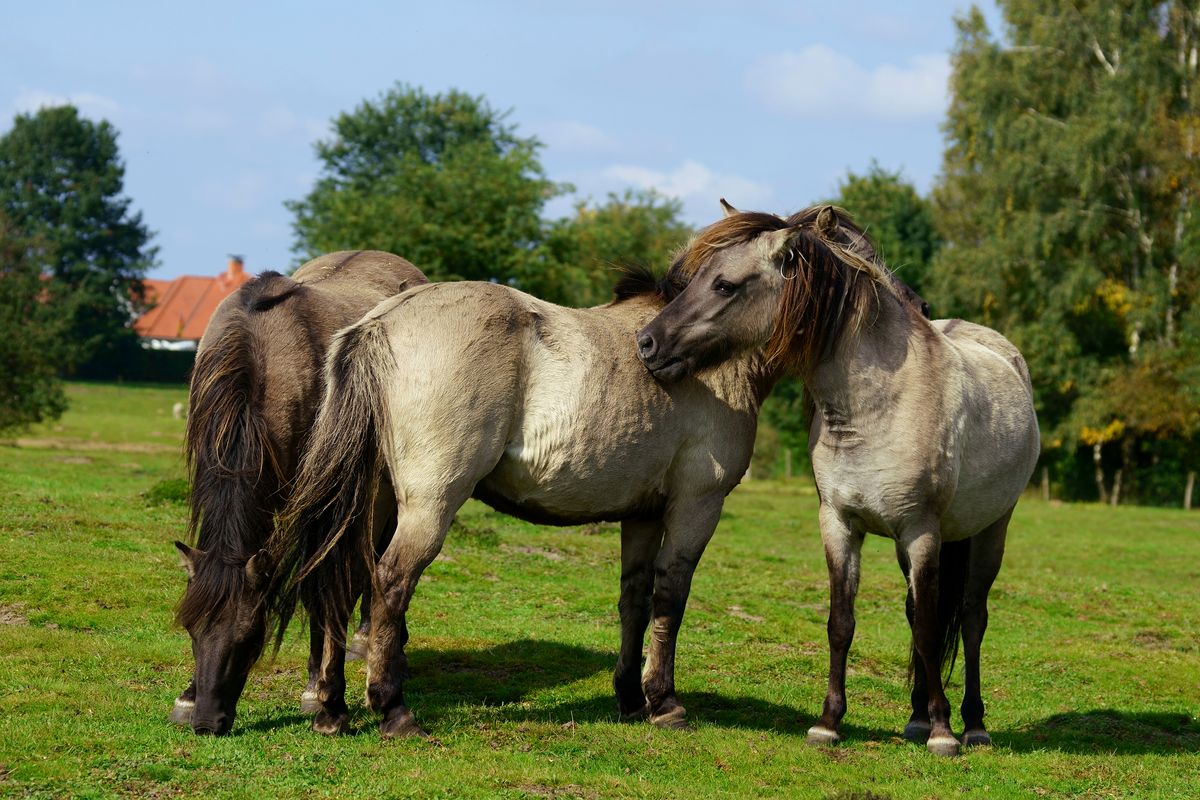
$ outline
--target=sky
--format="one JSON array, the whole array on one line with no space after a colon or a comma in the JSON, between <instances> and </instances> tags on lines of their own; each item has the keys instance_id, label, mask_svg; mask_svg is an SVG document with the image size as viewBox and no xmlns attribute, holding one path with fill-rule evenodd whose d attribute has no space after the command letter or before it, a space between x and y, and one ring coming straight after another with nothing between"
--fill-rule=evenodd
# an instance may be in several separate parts
<instances>
[{"instance_id":1,"label":"sky","mask_svg":"<svg viewBox=\"0 0 1200 800\"><path fill-rule=\"evenodd\" d=\"M307 195L320 171L312 143L328 136L330 120L402 82L434 92L456 89L483 96L524 134L544 142L541 159L550 179L575 185L576 193L553 200L544 212L551 218L569 214L574 202L632 188L651 188L682 201L686 221L701 226L720 217L719 196L742 208L787 213L834 195L848 171L863 173L874 160L928 191L940 168L954 15L969 8L968 0L806 2L675 0L515 0L511 2L207 3L69 2L7 3L0 32L0 135L10 128L15 115L70 101L88 118L112 122L126 168L125 192L155 235L159 264L148 276L215 275L234 252L245 257L248 271L291 268L297 261L286 201ZM984 8L994 32L998 15L990 2Z\"/></svg>"}]
</instances>

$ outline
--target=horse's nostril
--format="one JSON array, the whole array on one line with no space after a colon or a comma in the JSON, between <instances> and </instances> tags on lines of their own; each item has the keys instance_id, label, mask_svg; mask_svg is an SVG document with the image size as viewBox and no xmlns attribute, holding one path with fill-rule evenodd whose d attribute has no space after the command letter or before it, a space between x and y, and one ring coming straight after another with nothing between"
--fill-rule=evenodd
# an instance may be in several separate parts
<instances>
[{"instance_id":1,"label":"horse's nostril","mask_svg":"<svg viewBox=\"0 0 1200 800\"><path fill-rule=\"evenodd\" d=\"M656 344L654 339L649 333L643 333L638 337L637 341L639 352L643 357L652 356L656 348Z\"/></svg>"}]
</instances>

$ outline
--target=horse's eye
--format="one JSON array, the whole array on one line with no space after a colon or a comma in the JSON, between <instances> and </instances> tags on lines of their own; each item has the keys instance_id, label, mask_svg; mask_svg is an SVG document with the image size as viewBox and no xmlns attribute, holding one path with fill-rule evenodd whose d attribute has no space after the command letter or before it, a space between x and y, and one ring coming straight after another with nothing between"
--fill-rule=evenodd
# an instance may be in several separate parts
<instances>
[{"instance_id":1,"label":"horse's eye","mask_svg":"<svg viewBox=\"0 0 1200 800\"><path fill-rule=\"evenodd\" d=\"M736 285L724 279L717 279L713 285L713 290L720 295L726 297L732 296L736 290Z\"/></svg>"}]
</instances>

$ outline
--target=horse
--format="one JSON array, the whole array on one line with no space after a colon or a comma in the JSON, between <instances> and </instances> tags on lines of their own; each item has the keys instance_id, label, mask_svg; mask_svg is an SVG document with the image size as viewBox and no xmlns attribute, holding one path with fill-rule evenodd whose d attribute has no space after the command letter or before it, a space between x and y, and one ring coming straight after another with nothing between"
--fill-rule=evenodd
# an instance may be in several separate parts
<instances>
[{"instance_id":1,"label":"horse","mask_svg":"<svg viewBox=\"0 0 1200 800\"><path fill-rule=\"evenodd\" d=\"M685 256L693 276L685 289L638 335L639 355L648 370L663 379L683 379L699 365L750 350L803 379L812 406L809 447L820 503L819 524L830 580L828 689L819 721L807 731L809 744L836 745L846 706L844 673L855 626L854 601L859 580L861 548L866 532L892 538L907 584L906 612L912 632L910 667L912 713L903 735L940 755L957 755L960 745L951 730L941 668L952 671L961 638L965 659L962 746L989 744L980 687L980 650L987 622L987 596L1000 567L1009 520L1039 456L1039 436L1029 372L1019 350L994 330L958 319L929 321L896 287L886 268L845 236L857 229L844 211L824 205L784 219L765 214L733 213L704 231Z\"/></svg>"},{"instance_id":2,"label":"horse","mask_svg":"<svg viewBox=\"0 0 1200 800\"><path fill-rule=\"evenodd\" d=\"M352 601L347 564L361 564L373 577L366 700L379 715L382 737L425 735L405 701L407 612L420 576L440 551L456 511L472 496L509 515L540 524L567 525L613 520L621 524L620 645L612 680L621 716L668 728L685 728L689 722L673 681L676 644L694 572L717 525L725 497L743 477L751 457L760 405L776 378L759 354L745 353L688 380L663 384L646 371L636 355L635 336L679 288L635 269L618 283L612 303L588 309L563 308L504 285L478 282L428 284L381 303L357 324L336 334L326 364L327 390L294 486L269 550L293 589L279 592L275 610L284 626L298 592L328 636L316 692L323 709L313 720L313 729L330 735L344 731L348 720L342 652L329 644L346 631ZM379 543L371 539L371 498L379 474L396 518L394 530ZM644 671L641 660L647 627L651 635Z\"/></svg>"},{"instance_id":3,"label":"horse","mask_svg":"<svg viewBox=\"0 0 1200 800\"><path fill-rule=\"evenodd\" d=\"M248 670L262 650L266 634L264 594L269 587L271 567L263 550L292 480L323 390L323 358L333 332L354 322L381 300L428 281L410 262L386 252L346 251L323 255L301 266L291 278L269 271L243 285L220 304L201 339L190 384L185 451L191 482L189 535L195 546L175 542L189 581L175 618L190 633L196 670L188 687L176 700L170 718L200 733L224 734L231 728ZM315 627L311 632L308 687L302 697L302 710L313 710L316 667L324 646Z\"/></svg>"}]
</instances>

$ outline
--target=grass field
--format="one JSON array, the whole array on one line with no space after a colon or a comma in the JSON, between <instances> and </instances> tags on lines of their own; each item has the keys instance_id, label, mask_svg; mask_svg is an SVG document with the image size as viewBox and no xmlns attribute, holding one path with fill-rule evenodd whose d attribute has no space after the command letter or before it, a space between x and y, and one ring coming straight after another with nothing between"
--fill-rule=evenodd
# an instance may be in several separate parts
<instances>
[{"instance_id":1,"label":"grass field","mask_svg":"<svg viewBox=\"0 0 1200 800\"><path fill-rule=\"evenodd\" d=\"M907 716L905 590L888 541L867 541L842 747L807 748L803 734L818 713L825 688L827 587L810 485L752 482L736 490L698 571L680 642L676 681L694 730L677 732L618 722L609 682L617 643L618 538L615 525L559 530L521 524L472 502L420 585L411 614L409 701L433 740L383 742L362 703L363 666L349 665L354 734L334 740L318 737L297 710L304 677L299 625L277 658L259 665L242 701L233 736L203 739L166 723L167 712L191 673L188 637L170 619L185 580L170 542L184 533L185 508L176 502L152 503L145 495L158 482L183 476L178 449L184 425L169 414L183 389L72 385L67 416L0 447L0 796L408 797L668 797L759 796L866 798L987 797L1197 797L1200 786L1200 512L1022 503L1011 527L1007 560L992 595L990 627L984 650L984 689L994 746L945 761L897 738ZM949 692L955 709L961 699L961 671Z\"/></svg>"}]
</instances>

